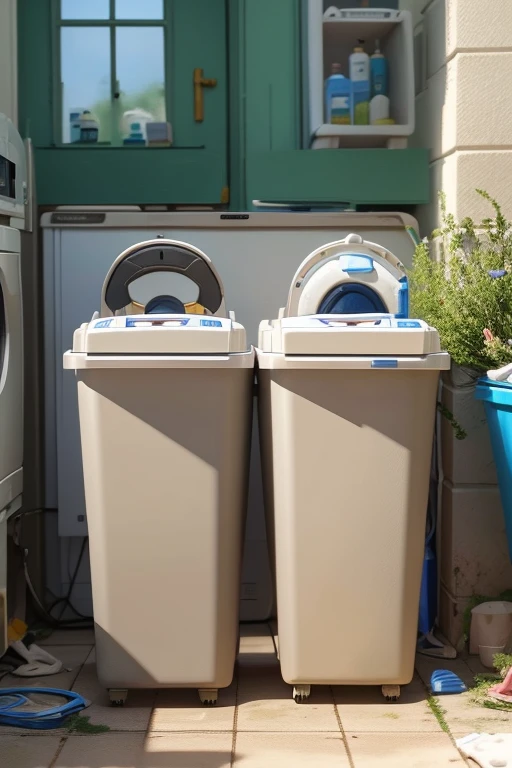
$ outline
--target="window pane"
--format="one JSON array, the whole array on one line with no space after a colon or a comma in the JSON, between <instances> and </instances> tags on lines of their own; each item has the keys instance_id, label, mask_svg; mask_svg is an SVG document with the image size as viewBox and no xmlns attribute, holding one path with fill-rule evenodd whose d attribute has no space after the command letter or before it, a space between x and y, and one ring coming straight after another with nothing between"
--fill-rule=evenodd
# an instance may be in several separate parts
<instances>
[{"instance_id":1,"label":"window pane","mask_svg":"<svg viewBox=\"0 0 512 768\"><path fill-rule=\"evenodd\" d=\"M110 142L112 113L111 104L110 33L108 27L61 27L61 71L62 93L62 141L66 143L88 140L94 141L94 124L98 129L97 141ZM92 114L87 122L79 118L86 110ZM81 126L85 129L81 133Z\"/></svg>"},{"instance_id":2,"label":"window pane","mask_svg":"<svg viewBox=\"0 0 512 768\"><path fill-rule=\"evenodd\" d=\"M126 138L130 132L131 123L139 123L141 132L145 138L145 123L152 121L166 121L164 58L164 31L162 27L121 27L116 29L116 75L120 90L118 112L120 120L119 130L122 137ZM132 132L139 132L136 128Z\"/></svg>"},{"instance_id":3,"label":"window pane","mask_svg":"<svg viewBox=\"0 0 512 768\"><path fill-rule=\"evenodd\" d=\"M115 5L115 18L124 20L128 19L147 20L160 20L164 18L164 11L163 0L116 0Z\"/></svg>"},{"instance_id":4,"label":"window pane","mask_svg":"<svg viewBox=\"0 0 512 768\"><path fill-rule=\"evenodd\" d=\"M109 0L61 0L61 18L65 20L101 20L109 18Z\"/></svg>"}]
</instances>

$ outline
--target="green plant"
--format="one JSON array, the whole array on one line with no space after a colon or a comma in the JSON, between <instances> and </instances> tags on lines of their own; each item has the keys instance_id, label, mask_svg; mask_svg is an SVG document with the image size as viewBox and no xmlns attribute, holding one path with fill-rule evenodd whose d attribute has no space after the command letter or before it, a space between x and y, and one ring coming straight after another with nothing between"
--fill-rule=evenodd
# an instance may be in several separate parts
<instances>
[{"instance_id":1,"label":"green plant","mask_svg":"<svg viewBox=\"0 0 512 768\"><path fill-rule=\"evenodd\" d=\"M493 663L495 668L503 679L505 678L508 672L512 665L512 655L503 653L498 653L493 658Z\"/></svg>"},{"instance_id":2,"label":"green plant","mask_svg":"<svg viewBox=\"0 0 512 768\"><path fill-rule=\"evenodd\" d=\"M413 314L425 320L439 331L443 349L447 350L455 363L478 372L500 367L512 362L512 225L504 216L498 203L482 190L475 190L493 207L494 217L485 219L478 227L469 217L458 223L447 210L445 198L441 195L442 226L432 234L430 241L424 240L417 246L410 275L411 303Z\"/></svg>"},{"instance_id":3,"label":"green plant","mask_svg":"<svg viewBox=\"0 0 512 768\"><path fill-rule=\"evenodd\" d=\"M96 725L90 723L90 717L78 714L74 714L68 719L65 726L69 733L94 734L104 733L110 731L110 726L100 724Z\"/></svg>"},{"instance_id":4,"label":"green plant","mask_svg":"<svg viewBox=\"0 0 512 768\"><path fill-rule=\"evenodd\" d=\"M475 685L471 688L469 699L471 703L491 709L512 712L512 704L502 700L494 699L489 697L489 689L499 683L505 676L512 661L512 657L505 654L496 654L493 660L495 666L499 673L498 675L490 673L476 675L474 679ZM505 665L503 668L499 665Z\"/></svg>"},{"instance_id":5,"label":"green plant","mask_svg":"<svg viewBox=\"0 0 512 768\"><path fill-rule=\"evenodd\" d=\"M445 711L442 707L438 699L435 696L431 695L427 698L427 705L430 709L436 718L441 728L445 733L450 734L450 730L447 722L445 718Z\"/></svg>"},{"instance_id":6,"label":"green plant","mask_svg":"<svg viewBox=\"0 0 512 768\"><path fill-rule=\"evenodd\" d=\"M155 84L148 86L145 90L134 93L123 94L118 106L119 116L128 110L139 109L151 113L156 121L165 121L166 117L165 110L165 91L162 85ZM96 102L91 108L91 112L98 121L100 130L99 141L112 141L114 137L110 135L112 129L122 135L121 125L112 125L114 112L110 98Z\"/></svg>"}]
</instances>

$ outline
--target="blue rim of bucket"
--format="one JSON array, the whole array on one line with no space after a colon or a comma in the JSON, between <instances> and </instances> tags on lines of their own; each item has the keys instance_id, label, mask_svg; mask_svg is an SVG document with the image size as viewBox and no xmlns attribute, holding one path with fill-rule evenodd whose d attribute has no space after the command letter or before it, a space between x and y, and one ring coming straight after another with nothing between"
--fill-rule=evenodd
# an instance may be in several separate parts
<instances>
[{"instance_id":1,"label":"blue rim of bucket","mask_svg":"<svg viewBox=\"0 0 512 768\"><path fill-rule=\"evenodd\" d=\"M475 398L486 402L505 405L512 406L512 383L503 381L496 381L492 380L487 377L483 377L478 380L475 392Z\"/></svg>"}]
</instances>

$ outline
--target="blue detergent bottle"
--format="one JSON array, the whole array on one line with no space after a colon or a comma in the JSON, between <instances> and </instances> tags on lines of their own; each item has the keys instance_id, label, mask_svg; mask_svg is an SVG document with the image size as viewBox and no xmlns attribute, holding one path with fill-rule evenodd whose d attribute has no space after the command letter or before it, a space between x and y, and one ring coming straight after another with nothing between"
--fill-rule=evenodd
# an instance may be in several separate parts
<instances>
[{"instance_id":1,"label":"blue detergent bottle","mask_svg":"<svg viewBox=\"0 0 512 768\"><path fill-rule=\"evenodd\" d=\"M370 59L371 98L378 95L389 96L388 89L388 64L387 60L380 50L380 44L379 40L376 40L374 52Z\"/></svg>"},{"instance_id":2,"label":"blue detergent bottle","mask_svg":"<svg viewBox=\"0 0 512 768\"><path fill-rule=\"evenodd\" d=\"M327 79L325 85L326 122L331 124L348 125L351 123L351 81L345 77L341 72L342 68L338 62L332 65L332 73Z\"/></svg>"}]
</instances>

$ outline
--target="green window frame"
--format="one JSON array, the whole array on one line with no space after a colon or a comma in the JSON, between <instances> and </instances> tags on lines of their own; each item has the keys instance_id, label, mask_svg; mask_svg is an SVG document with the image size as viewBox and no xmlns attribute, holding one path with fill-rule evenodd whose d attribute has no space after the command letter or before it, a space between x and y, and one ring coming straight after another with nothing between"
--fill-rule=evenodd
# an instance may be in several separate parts
<instances>
[{"instance_id":1,"label":"green window frame","mask_svg":"<svg viewBox=\"0 0 512 768\"><path fill-rule=\"evenodd\" d=\"M109 0L109 17L104 19L63 19L61 13L61 0L51 0L52 22L53 92L53 132L54 146L63 147L71 146L84 148L95 147L124 147L119 133L112 131L109 142L82 144L71 144L63 142L63 90L61 68L61 30L65 27L80 27L85 28L98 27L110 29L110 95L112 110L112 125L119 125L118 109L120 89L120 84L117 78L116 37L116 29L123 27L139 28L144 27L155 27L163 29L164 52L164 76L165 120L171 123L171 75L172 69L171 32L172 0L163 0L163 19L120 19L116 18L116 0ZM139 0L142 8L145 0ZM88 0L82 0L85 4Z\"/></svg>"}]
</instances>

